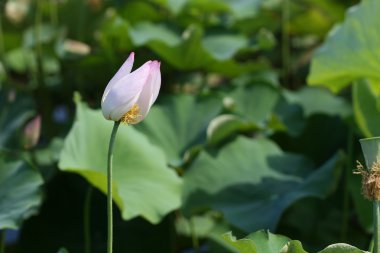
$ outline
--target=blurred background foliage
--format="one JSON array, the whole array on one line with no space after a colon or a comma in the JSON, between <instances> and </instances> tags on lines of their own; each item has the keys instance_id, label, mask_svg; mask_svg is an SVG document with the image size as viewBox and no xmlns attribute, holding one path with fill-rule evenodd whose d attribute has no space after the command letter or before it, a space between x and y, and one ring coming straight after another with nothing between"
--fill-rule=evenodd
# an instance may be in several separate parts
<instances>
[{"instance_id":1,"label":"blurred background foliage","mask_svg":"<svg viewBox=\"0 0 380 253\"><path fill-rule=\"evenodd\" d=\"M360 178L351 174L357 159L362 160L357 139L379 135L379 57L380 23L376 21L380 6L377 0L367 0L347 11L349 7L359 3L355 0L43 0L0 0L0 227L7 243L6 252L66 252L65 248L70 252L104 252L106 247L106 185L105 173L106 155L112 123L104 120L99 110L101 97L107 83L132 50L136 53L135 67L150 59L161 60L162 86L158 101L144 122L135 126L123 126L118 134L115 156L115 252L237 252L231 238L222 235L229 231L240 238L252 232L264 229L301 241L305 250L315 252L335 242L346 242L359 248L367 249L371 238L371 205L360 194ZM326 40L327 33L340 21L342 26L333 29ZM257 232L252 238L264 236L262 232Z\"/></svg>"}]
</instances>

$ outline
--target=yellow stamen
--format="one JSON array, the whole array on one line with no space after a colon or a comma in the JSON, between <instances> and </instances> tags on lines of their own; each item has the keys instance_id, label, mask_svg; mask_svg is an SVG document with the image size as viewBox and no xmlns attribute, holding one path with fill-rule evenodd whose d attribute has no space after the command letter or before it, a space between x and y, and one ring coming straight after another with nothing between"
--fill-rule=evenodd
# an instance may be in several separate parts
<instances>
[{"instance_id":1,"label":"yellow stamen","mask_svg":"<svg viewBox=\"0 0 380 253\"><path fill-rule=\"evenodd\" d=\"M121 121L122 122L126 124L136 124L138 121L138 119L141 115L139 113L140 110L138 105L136 104L134 104L130 110L122 116Z\"/></svg>"}]
</instances>

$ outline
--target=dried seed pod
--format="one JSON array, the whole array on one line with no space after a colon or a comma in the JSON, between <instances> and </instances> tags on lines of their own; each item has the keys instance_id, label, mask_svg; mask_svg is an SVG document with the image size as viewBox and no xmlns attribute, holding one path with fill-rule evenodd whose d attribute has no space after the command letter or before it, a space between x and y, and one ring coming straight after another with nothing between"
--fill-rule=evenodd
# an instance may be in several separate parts
<instances>
[{"instance_id":1,"label":"dried seed pod","mask_svg":"<svg viewBox=\"0 0 380 253\"><path fill-rule=\"evenodd\" d=\"M359 162L357 162L357 168L354 172L354 174L360 174L362 177L362 192L363 196L369 200L374 201L380 201L380 163L373 163L370 169L366 170L363 165Z\"/></svg>"}]
</instances>

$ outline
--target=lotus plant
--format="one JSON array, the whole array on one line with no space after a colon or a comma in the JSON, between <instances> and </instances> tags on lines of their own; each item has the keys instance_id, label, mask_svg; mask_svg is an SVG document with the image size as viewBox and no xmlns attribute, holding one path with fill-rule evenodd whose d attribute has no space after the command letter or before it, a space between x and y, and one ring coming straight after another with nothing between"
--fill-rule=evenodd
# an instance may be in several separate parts
<instances>
[{"instance_id":1,"label":"lotus plant","mask_svg":"<svg viewBox=\"0 0 380 253\"><path fill-rule=\"evenodd\" d=\"M161 83L160 62L156 61L148 61L135 71L131 72L134 60L134 53L132 52L127 59L114 76L109 82L105 89L101 102L103 116L108 120L114 121L114 125L111 134L108 153L107 168L107 203L108 225L108 233L107 252L112 253L113 228L112 205L112 161L114 141L120 123L122 122L128 125L132 124L136 124L143 120L147 115L151 107L156 100L160 89Z\"/></svg>"}]
</instances>

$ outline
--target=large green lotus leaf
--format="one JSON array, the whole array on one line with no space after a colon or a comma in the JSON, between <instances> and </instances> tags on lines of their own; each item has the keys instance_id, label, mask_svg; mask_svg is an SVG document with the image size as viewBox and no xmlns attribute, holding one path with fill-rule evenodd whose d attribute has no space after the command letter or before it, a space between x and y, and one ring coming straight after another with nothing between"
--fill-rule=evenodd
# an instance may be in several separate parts
<instances>
[{"instance_id":1,"label":"large green lotus leaf","mask_svg":"<svg viewBox=\"0 0 380 253\"><path fill-rule=\"evenodd\" d=\"M16 72L21 74L29 72L27 71L33 72L37 72L36 57L35 52L29 48L19 48L13 49L7 52L5 56L5 61L8 67ZM44 55L42 65L45 74L55 74L59 71L60 67L59 63L56 58L52 57L48 55Z\"/></svg>"},{"instance_id":2,"label":"large green lotus leaf","mask_svg":"<svg viewBox=\"0 0 380 253\"><path fill-rule=\"evenodd\" d=\"M192 147L206 142L206 130L209 122L221 112L222 108L222 104L220 100L214 97L202 97L198 98L188 95L177 95L164 98L163 103L152 108L148 116L141 124L137 125L137 129L146 134L152 142L161 147L166 153L168 163L175 166L182 164L182 158L185 152Z\"/></svg>"},{"instance_id":3,"label":"large green lotus leaf","mask_svg":"<svg viewBox=\"0 0 380 253\"><path fill-rule=\"evenodd\" d=\"M225 95L225 103L229 109L237 115L227 114L221 115L213 119L210 123L207 131L209 144L216 144L227 137L240 132L250 132L260 129L266 131L280 131L295 132L301 127L299 118L302 118L302 111L298 108L294 109L293 105L287 103L276 88L269 84L261 83L264 81L257 81L260 83L253 85L240 85L233 91Z\"/></svg>"},{"instance_id":4,"label":"large green lotus leaf","mask_svg":"<svg viewBox=\"0 0 380 253\"><path fill-rule=\"evenodd\" d=\"M320 253L369 253L369 252L361 250L353 246L347 244L341 243L337 243L339 244L334 244L329 246L323 250L321 251L318 252Z\"/></svg>"},{"instance_id":5,"label":"large green lotus leaf","mask_svg":"<svg viewBox=\"0 0 380 253\"><path fill-rule=\"evenodd\" d=\"M248 47L248 40L245 36L241 35L227 34L220 34L216 35L209 35L204 37L202 41L203 47L214 56L217 60L226 60L233 57L234 55L239 49Z\"/></svg>"},{"instance_id":6,"label":"large green lotus leaf","mask_svg":"<svg viewBox=\"0 0 380 253\"><path fill-rule=\"evenodd\" d=\"M202 216L193 216L188 219L182 216L176 218L176 230L179 235L190 237L194 235L203 240L207 240L207 244L210 246L209 252L237 252L233 247L220 236L231 229L230 225L222 219L220 219L219 214L212 212L203 214ZM220 250L212 249L214 248L218 248Z\"/></svg>"},{"instance_id":7,"label":"large green lotus leaf","mask_svg":"<svg viewBox=\"0 0 380 253\"><path fill-rule=\"evenodd\" d=\"M34 53L30 49L22 48L16 48L18 49L13 49L8 51L5 56L4 60L8 67L16 72L20 73L24 73L28 71L28 69L32 67L31 66L35 67L35 57Z\"/></svg>"},{"instance_id":8,"label":"large green lotus leaf","mask_svg":"<svg viewBox=\"0 0 380 253\"><path fill-rule=\"evenodd\" d=\"M338 117L334 116L332 117L325 114L315 114L305 120L301 130L296 135L292 135L282 132L275 133L272 137L283 149L289 152L293 152L305 155L311 159L317 164L322 164L340 149L347 139L347 125ZM332 129L339 129L339 131L332 131ZM323 146L323 149L319 148Z\"/></svg>"},{"instance_id":9,"label":"large green lotus leaf","mask_svg":"<svg viewBox=\"0 0 380 253\"><path fill-rule=\"evenodd\" d=\"M273 234L268 231L261 230L256 232L255 232L242 239L237 240L231 233L224 234L223 239L235 248L241 253L303 253L308 253L302 249L302 244L298 241L292 240L284 236L280 235Z\"/></svg>"},{"instance_id":10,"label":"large green lotus leaf","mask_svg":"<svg viewBox=\"0 0 380 253\"><path fill-rule=\"evenodd\" d=\"M37 212L42 200L42 195L41 186L43 183L43 179L39 173L27 163L21 160L15 160L0 152L0 229L15 229L19 228L22 222L29 217Z\"/></svg>"},{"instance_id":11,"label":"large green lotus leaf","mask_svg":"<svg viewBox=\"0 0 380 253\"><path fill-rule=\"evenodd\" d=\"M153 0L154 3L158 4L167 9L172 13L175 15L178 15L182 11L189 1L190 0Z\"/></svg>"},{"instance_id":12,"label":"large green lotus leaf","mask_svg":"<svg viewBox=\"0 0 380 253\"><path fill-rule=\"evenodd\" d=\"M280 98L280 94L277 89L269 85L261 84L241 86L227 96L232 98L234 103L236 113L253 122L253 123L260 124L264 123L264 121L268 120Z\"/></svg>"},{"instance_id":13,"label":"large green lotus leaf","mask_svg":"<svg viewBox=\"0 0 380 253\"><path fill-rule=\"evenodd\" d=\"M265 67L267 63L247 62L241 63L231 59L237 51L246 47L248 43L246 43L247 39L243 36L239 35L233 35L217 34L204 38L204 33L202 28L198 26L189 26L180 36L179 32L170 27L166 24L159 23L155 24L148 22L142 22L135 25L128 29L128 33L133 43L137 46L147 46L161 57L161 58L180 70L185 70L201 68L216 72L222 72L224 75L233 76L243 73L250 72Z\"/></svg>"},{"instance_id":14,"label":"large green lotus leaf","mask_svg":"<svg viewBox=\"0 0 380 253\"><path fill-rule=\"evenodd\" d=\"M218 13L226 13L230 15L237 20L241 20L249 18L253 18L258 12L261 6L265 1L259 0L210 0L206 1L200 0L193 0L189 2L189 9L194 8L203 13L211 13L209 14Z\"/></svg>"},{"instance_id":15,"label":"large green lotus leaf","mask_svg":"<svg viewBox=\"0 0 380 253\"><path fill-rule=\"evenodd\" d=\"M31 48L35 46L37 43L42 44L46 44L53 41L53 40L56 36L59 30L55 27L51 25L46 24L42 24L37 31L38 31L37 37L36 35L36 31L34 27L31 27L26 30L25 31L23 35L23 46L27 48Z\"/></svg>"},{"instance_id":16,"label":"large green lotus leaf","mask_svg":"<svg viewBox=\"0 0 380 253\"><path fill-rule=\"evenodd\" d=\"M157 5L151 3L153 2L150 1L128 1L117 7L117 13L121 13L119 14L124 17L132 24L134 24L143 21L141 20L155 22L159 20L162 20L163 17L167 17L166 13L158 11L157 10ZM165 4L161 2L166 2L166 0L155 0L153 1L158 1L159 4ZM183 0L181 0L177 2L181 2Z\"/></svg>"},{"instance_id":17,"label":"large green lotus leaf","mask_svg":"<svg viewBox=\"0 0 380 253\"><path fill-rule=\"evenodd\" d=\"M108 58L114 59L115 55L115 50L121 50L128 51L132 47L132 43L130 38L126 32L130 27L129 23L124 19L115 13L115 14L105 19L101 27L101 33L99 33L99 41L100 45L104 48L104 52ZM105 75L104 71L100 72ZM134 11L130 13L137 13Z\"/></svg>"},{"instance_id":18,"label":"large green lotus leaf","mask_svg":"<svg viewBox=\"0 0 380 253\"><path fill-rule=\"evenodd\" d=\"M369 82L365 80L359 80L354 83L353 88L353 106L355 118L356 122L363 134L367 137L380 136L380 131L379 127L380 123L380 110L379 106L380 100L379 96L377 96L375 91Z\"/></svg>"},{"instance_id":19,"label":"large green lotus leaf","mask_svg":"<svg viewBox=\"0 0 380 253\"><path fill-rule=\"evenodd\" d=\"M189 0L167 0L167 6L174 14L178 14L184 7L188 1Z\"/></svg>"},{"instance_id":20,"label":"large green lotus leaf","mask_svg":"<svg viewBox=\"0 0 380 253\"><path fill-rule=\"evenodd\" d=\"M211 121L207 129L207 140L209 145L214 145L222 141L228 137L235 135L246 130L253 130L254 126L246 122L239 117L235 115L227 114L222 115L218 116Z\"/></svg>"},{"instance_id":21,"label":"large green lotus leaf","mask_svg":"<svg viewBox=\"0 0 380 253\"><path fill-rule=\"evenodd\" d=\"M326 41L320 49L314 55L311 66L311 72L308 78L309 85L323 85L329 88L333 91L338 91L347 85L352 81L361 78L368 78L380 81L380 22L378 22L378 13L380 13L380 1L376 0L366 0L348 10L345 20L342 25L333 29L330 33Z\"/></svg>"},{"instance_id":22,"label":"large green lotus leaf","mask_svg":"<svg viewBox=\"0 0 380 253\"><path fill-rule=\"evenodd\" d=\"M11 148L18 148L21 142L20 138L22 135L23 127L26 123L34 114L34 104L30 97L22 93L17 93L14 91L9 91L3 88L0 92L0 147Z\"/></svg>"},{"instance_id":23,"label":"large green lotus leaf","mask_svg":"<svg viewBox=\"0 0 380 253\"><path fill-rule=\"evenodd\" d=\"M174 171L167 167L164 153L158 148L151 144L148 138L130 126L121 125L117 134L114 151L113 164L114 200L122 212L122 217L127 220L140 215L153 223L159 222L164 215L180 206L181 180ZM101 191L106 193L106 167L108 144L113 123L104 119L100 111L87 108L84 104L77 103L77 119L65 140L64 146L58 165L61 170L80 174Z\"/></svg>"},{"instance_id":24,"label":"large green lotus leaf","mask_svg":"<svg viewBox=\"0 0 380 253\"><path fill-rule=\"evenodd\" d=\"M264 0L223 0L221 1L228 5L232 12L234 16L238 19L251 18L255 16L259 10L263 1Z\"/></svg>"},{"instance_id":25,"label":"large green lotus leaf","mask_svg":"<svg viewBox=\"0 0 380 253\"><path fill-rule=\"evenodd\" d=\"M339 156L335 156L328 161L321 168L315 169L309 160L302 156L285 153L272 141L265 139L256 139L252 140L244 137L240 137L223 148L216 155L203 151L191 165L184 175L183 207L186 214L193 213L205 208L212 208L223 212L227 220L232 224L246 231L253 231L264 228L274 229L285 209L298 200L305 197L313 197L324 198L336 185L339 171L337 164Z\"/></svg>"},{"instance_id":26,"label":"large green lotus leaf","mask_svg":"<svg viewBox=\"0 0 380 253\"><path fill-rule=\"evenodd\" d=\"M181 36L164 24L155 24L146 22L137 24L130 29L129 30L129 34L134 44L141 46L146 45L158 54L160 55L160 57L179 69L192 69L204 66L212 62L212 58L205 51L200 44L202 33L201 29L190 29L185 32L186 36ZM157 30L161 33L151 33ZM172 38L169 40L165 39L165 37Z\"/></svg>"},{"instance_id":27,"label":"large green lotus leaf","mask_svg":"<svg viewBox=\"0 0 380 253\"><path fill-rule=\"evenodd\" d=\"M135 45L139 46L143 45L152 40L158 40L169 46L175 46L181 43L181 39L179 35L170 29L166 26L162 24L154 24L148 22L144 22L137 24L129 29L129 33Z\"/></svg>"},{"instance_id":28,"label":"large green lotus leaf","mask_svg":"<svg viewBox=\"0 0 380 253\"><path fill-rule=\"evenodd\" d=\"M348 102L342 98L334 95L328 90L323 88L315 87L305 87L296 92L290 91L284 91L284 95L287 101L290 103L298 104L302 107L305 117L308 117L314 114L324 114L333 116L338 115L342 117L348 117L352 113L351 108Z\"/></svg>"},{"instance_id":29,"label":"large green lotus leaf","mask_svg":"<svg viewBox=\"0 0 380 253\"><path fill-rule=\"evenodd\" d=\"M301 105L295 103L291 103L286 100L283 96L276 105L272 119L271 118L270 126L275 129L279 132L283 132L291 136L297 136L301 134L306 124ZM273 127L272 124L279 125Z\"/></svg>"},{"instance_id":30,"label":"large green lotus leaf","mask_svg":"<svg viewBox=\"0 0 380 253\"><path fill-rule=\"evenodd\" d=\"M344 18L345 6L344 4L332 1L320 0L303 0L301 1L295 1L291 2L290 7L291 18L290 19L289 29L291 34L304 35L308 35L312 34L314 36L323 37L330 30L334 23L339 22Z\"/></svg>"}]
</instances>

